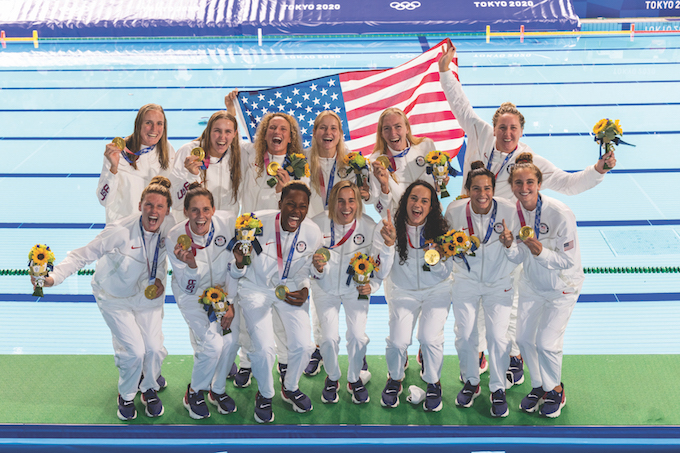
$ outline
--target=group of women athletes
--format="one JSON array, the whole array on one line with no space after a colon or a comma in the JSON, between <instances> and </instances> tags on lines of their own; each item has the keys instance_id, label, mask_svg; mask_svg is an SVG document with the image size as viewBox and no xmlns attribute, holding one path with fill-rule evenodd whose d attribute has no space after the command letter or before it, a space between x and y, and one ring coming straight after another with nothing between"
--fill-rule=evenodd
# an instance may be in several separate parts
<instances>
[{"instance_id":1,"label":"group of women athletes","mask_svg":"<svg viewBox=\"0 0 680 453\"><path fill-rule=\"evenodd\" d=\"M563 335L583 282L575 217L565 204L539 193L543 187L574 195L597 185L616 162L612 153L580 173L564 173L520 141L525 120L512 103L502 104L489 125L476 115L449 66L456 53L452 45L439 59L441 84L452 110L469 138L463 171L465 197L450 203L444 213L432 177L425 172L424 157L436 147L432 140L412 135L407 117L400 109L388 109L380 115L369 177L358 187L354 174L343 171L346 151L340 118L330 110L319 114L314 124L312 148L303 151L297 121L285 113L269 113L261 120L254 143L240 143L237 121L230 112L213 113L201 137L174 151L167 139L167 122L162 107L150 103L139 110L133 134L126 138L124 152L114 143L107 145L97 196L106 210L107 226L91 243L70 253L46 279L45 286L56 285L85 265L98 261L92 283L96 301L112 334L119 379L118 415L123 421L136 418L135 396L139 390L147 417L158 417L165 411L157 392L166 385L160 369L166 354L161 329L168 257L171 261L173 294L188 326L195 362L183 403L193 419L211 416L205 398L224 415L237 410L226 390L227 376L235 376L235 387L249 386L252 374L258 382L254 416L259 423L274 421L272 368L277 354L282 397L298 413L312 410L311 399L297 387L302 374L316 375L322 360L327 373L321 400L329 404L339 402L339 307L343 304L347 322L347 389L354 404L368 403L366 354L368 297L383 282L389 310L389 335L385 342L389 377L380 398L384 407L397 407L408 362L407 349L418 321L419 361L427 390L423 405L424 411L440 411L443 405L440 380L443 361L444 325L452 304L462 387L454 403L469 408L481 391L479 374L490 369L491 416L504 418L509 412L504 390L524 381L524 361L530 369L532 391L521 401L521 410L557 417L566 401L561 375ZM451 229L463 230L480 240L474 256L462 256L428 265L423 258L432 241ZM264 225L248 264L234 235L237 213L255 213ZM231 305L221 319L198 303L198 296L216 284L224 287ZM295 153L306 155L311 172L296 182L282 167L271 178L266 169ZM348 264L357 253L365 253L377 263L370 282L354 284ZM378 224L362 212L364 203L373 204L384 219ZM183 234L192 240L187 249L177 242ZM517 238L521 227L528 227L534 235ZM197 146L206 151L203 159L190 153ZM377 161L380 155L390 159L388 169ZM225 97L228 111L236 92ZM240 346L239 370L233 364ZM490 366L482 353L488 346Z\"/></svg>"}]
</instances>

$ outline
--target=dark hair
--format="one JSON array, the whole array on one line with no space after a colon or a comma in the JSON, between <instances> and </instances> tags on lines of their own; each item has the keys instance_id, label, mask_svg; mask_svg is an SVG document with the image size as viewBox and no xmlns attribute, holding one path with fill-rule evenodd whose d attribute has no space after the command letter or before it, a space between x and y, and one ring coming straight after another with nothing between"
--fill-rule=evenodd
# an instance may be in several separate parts
<instances>
[{"instance_id":1,"label":"dark hair","mask_svg":"<svg viewBox=\"0 0 680 453\"><path fill-rule=\"evenodd\" d=\"M512 187L512 180L516 171L523 169L529 169L534 172L536 176L538 184L542 184L543 176L541 171L533 162L533 157L531 153L526 152L519 154L515 161L515 165L510 169L510 175L508 181Z\"/></svg>"},{"instance_id":2,"label":"dark hair","mask_svg":"<svg viewBox=\"0 0 680 453\"><path fill-rule=\"evenodd\" d=\"M290 191L297 190L304 192L308 198L308 203L311 196L311 191L307 185L303 182L296 180L292 180L284 186L281 193L280 200L282 200L289 195Z\"/></svg>"},{"instance_id":3,"label":"dark hair","mask_svg":"<svg viewBox=\"0 0 680 453\"><path fill-rule=\"evenodd\" d=\"M189 209L191 200L197 196L206 196L209 200L211 205L214 209L214 198L211 192L206 188L198 182L192 182L189 186L186 194L184 200L184 209L187 210Z\"/></svg>"},{"instance_id":4,"label":"dark hair","mask_svg":"<svg viewBox=\"0 0 680 453\"><path fill-rule=\"evenodd\" d=\"M496 182L495 179L495 175L489 170L485 167L482 161L475 161L471 163L471 170L468 172L466 181L464 186L469 195L469 193L473 179L478 176L488 176L491 180L492 187L495 191Z\"/></svg>"},{"instance_id":5,"label":"dark hair","mask_svg":"<svg viewBox=\"0 0 680 453\"><path fill-rule=\"evenodd\" d=\"M420 186L426 187L430 192L431 208L426 220L424 227L424 238L427 240L434 240L435 238L444 234L448 231L448 223L443 216L441 205L434 187L428 183L422 180L417 180L409 185L401 198L395 215L394 222L396 230L396 247L399 257L399 264L403 265L408 257L408 243L406 227L407 223L407 202L410 195L414 188Z\"/></svg>"},{"instance_id":6,"label":"dark hair","mask_svg":"<svg viewBox=\"0 0 680 453\"><path fill-rule=\"evenodd\" d=\"M237 120L232 114L225 111L218 111L211 116L201 136L197 139L209 158L211 147L210 137L213 126L219 120L224 119L230 121L234 128L234 136L229 149L226 151L229 153L229 168L232 191L232 201L238 204L238 194L242 179L241 170L241 154ZM206 170L200 170L202 180L206 182Z\"/></svg>"},{"instance_id":7,"label":"dark hair","mask_svg":"<svg viewBox=\"0 0 680 453\"><path fill-rule=\"evenodd\" d=\"M147 194L152 193L160 195L166 198L168 208L172 207L172 197L170 193L171 181L167 178L159 175L154 177L149 184L143 191L141 196L140 201L141 202Z\"/></svg>"}]
</instances>

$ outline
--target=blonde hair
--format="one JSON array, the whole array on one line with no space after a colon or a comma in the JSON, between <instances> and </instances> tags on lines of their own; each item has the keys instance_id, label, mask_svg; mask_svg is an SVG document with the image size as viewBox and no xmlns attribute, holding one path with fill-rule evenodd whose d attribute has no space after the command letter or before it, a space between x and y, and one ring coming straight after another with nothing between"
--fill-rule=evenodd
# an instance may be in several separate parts
<instances>
[{"instance_id":1,"label":"blonde hair","mask_svg":"<svg viewBox=\"0 0 680 453\"><path fill-rule=\"evenodd\" d=\"M141 195L140 202L144 200L145 196L152 193L160 195L166 198L168 208L172 207L172 197L170 191L171 183L169 179L165 177L161 176L155 176L143 191Z\"/></svg>"},{"instance_id":2,"label":"blonde hair","mask_svg":"<svg viewBox=\"0 0 680 453\"><path fill-rule=\"evenodd\" d=\"M400 109L392 107L383 111L379 118L377 128L375 145L372 153L379 152L382 154L387 154L388 145L382 136L382 130L385 117L390 114L396 114L402 117L407 130L406 137L411 145L417 145L424 141L426 137L417 137L412 134L410 123L404 112Z\"/></svg>"},{"instance_id":3,"label":"blonde hair","mask_svg":"<svg viewBox=\"0 0 680 453\"><path fill-rule=\"evenodd\" d=\"M515 164L510 170L510 174L508 180L511 186L514 175L516 171L524 169L528 169L532 171L535 175L537 179L537 184L542 184L543 176L541 171L533 162L533 158L532 154L527 152L523 152L516 157Z\"/></svg>"},{"instance_id":4,"label":"blonde hair","mask_svg":"<svg viewBox=\"0 0 680 453\"><path fill-rule=\"evenodd\" d=\"M341 119L335 112L327 110L320 113L315 119L313 129L313 135L315 134L322 120L326 117L331 116L337 121L340 137L336 149L336 162L340 165L344 165L345 149L344 136ZM320 166L319 145L314 137L310 151L309 163L311 179L310 177L311 188L319 195L324 196L324 194L321 194L321 189L318 177L316 177L320 171Z\"/></svg>"},{"instance_id":5,"label":"blonde hair","mask_svg":"<svg viewBox=\"0 0 680 453\"><path fill-rule=\"evenodd\" d=\"M339 222L336 211L340 191L343 189L348 188L352 189L357 203L357 211L354 219L361 217L363 214L363 203L359 188L356 184L350 181L343 180L334 185L329 196L328 211L328 217L335 222Z\"/></svg>"},{"instance_id":6,"label":"blonde hair","mask_svg":"<svg viewBox=\"0 0 680 453\"><path fill-rule=\"evenodd\" d=\"M144 117L147 112L155 110L160 112L163 116L164 124L162 135L155 148L160 166L163 170L167 170L169 165L169 145L167 139L167 131L168 123L163 108L157 104L146 104L140 108L137 114L134 125L134 133L126 138L126 147L133 152L137 152L142 148L141 130L143 125ZM131 165L135 170L137 169L136 160L134 160Z\"/></svg>"},{"instance_id":7,"label":"blonde hair","mask_svg":"<svg viewBox=\"0 0 680 453\"><path fill-rule=\"evenodd\" d=\"M524 129L525 121L524 117L513 103L509 102L504 102L496 111L494 115L492 121L494 129L495 128L499 119L501 115L508 113L512 114L517 115L520 122L521 128Z\"/></svg>"},{"instance_id":8,"label":"blonde hair","mask_svg":"<svg viewBox=\"0 0 680 453\"><path fill-rule=\"evenodd\" d=\"M302 154L302 140L298 124L294 117L282 112L275 112L266 114L257 128L254 145L256 150L255 164L257 167L257 173L256 178L259 178L264 170L264 155L267 151L266 134L270 121L276 117L280 117L288 122L290 129L290 142L287 147L287 154L298 153Z\"/></svg>"},{"instance_id":9,"label":"blonde hair","mask_svg":"<svg viewBox=\"0 0 680 453\"><path fill-rule=\"evenodd\" d=\"M209 158L211 148L210 135L215 122L221 119L225 119L231 122L234 128L234 137L230 146L229 162L230 177L232 188L232 202L238 203L238 193L241 182L241 154L237 120L232 114L225 111L218 111L211 116L201 136L198 138L199 144L204 150ZM200 170L201 178L204 182L207 180L206 174L206 170Z\"/></svg>"}]
</instances>

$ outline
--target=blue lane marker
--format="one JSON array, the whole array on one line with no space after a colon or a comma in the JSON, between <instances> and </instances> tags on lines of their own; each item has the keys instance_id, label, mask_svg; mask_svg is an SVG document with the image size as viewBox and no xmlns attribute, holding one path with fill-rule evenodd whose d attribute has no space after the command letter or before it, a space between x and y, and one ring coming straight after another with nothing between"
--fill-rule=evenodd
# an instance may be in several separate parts
<instances>
[{"instance_id":1,"label":"blue lane marker","mask_svg":"<svg viewBox=\"0 0 680 453\"><path fill-rule=\"evenodd\" d=\"M421 35L418 38L419 43L423 52L425 52L430 49L431 46L430 46L428 42L427 37Z\"/></svg>"}]
</instances>

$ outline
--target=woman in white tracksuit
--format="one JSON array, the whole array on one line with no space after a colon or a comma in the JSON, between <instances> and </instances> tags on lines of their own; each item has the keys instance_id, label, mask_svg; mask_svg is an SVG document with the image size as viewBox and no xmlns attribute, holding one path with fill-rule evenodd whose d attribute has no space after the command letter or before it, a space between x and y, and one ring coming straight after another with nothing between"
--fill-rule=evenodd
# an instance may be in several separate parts
<instances>
[{"instance_id":1,"label":"woman in white tracksuit","mask_svg":"<svg viewBox=\"0 0 680 453\"><path fill-rule=\"evenodd\" d=\"M159 176L154 178L142 193L138 208L141 214L132 215L110 224L87 245L74 250L46 277L45 287L60 285L66 278L97 259L96 269L91 282L97 304L112 334L115 363L119 370L118 391L118 417L122 420L132 420L137 416L134 399L139 389L142 393L141 401L146 407L146 415L150 417L161 416L165 410L157 394L162 363L167 354L163 342L162 323L167 269L165 236L174 223L169 214L172 199L170 193L170 180Z\"/></svg>"},{"instance_id":2,"label":"woman in white tracksuit","mask_svg":"<svg viewBox=\"0 0 680 453\"><path fill-rule=\"evenodd\" d=\"M419 179L426 180L434 185L433 177L426 174L426 163L425 156L436 148L434 143L431 139L423 137L417 137L412 134L408 119L402 110L395 108L387 108L379 117L376 136L376 143L373 151L369 158L375 178L371 178L371 190L369 202L373 204L380 215L385 218L387 209L394 213L406 188L413 182ZM384 156L390 160L390 168L386 169L376 158Z\"/></svg>"},{"instance_id":3,"label":"woman in white tracksuit","mask_svg":"<svg viewBox=\"0 0 680 453\"><path fill-rule=\"evenodd\" d=\"M344 306L347 325L346 339L349 364L347 373L348 389L355 404L369 403L370 399L360 376L367 345L370 341L365 332L370 299L358 299L359 295L368 296L379 288L384 272L378 271L368 284L358 286L354 284L348 270L352 257L357 253L365 253L379 263L380 269L390 269L392 265L394 240L396 235L391 219L386 218L380 228L368 215L363 214L360 190L353 182L339 181L333 188L329 197L329 210L320 214L313 219L323 233L323 246L328 249L330 258L327 262L320 254L314 254L314 265L320 275L312 279L313 300L320 323L321 334L320 349L327 375L321 400L326 403L336 403L339 399L337 393L341 372L338 364L339 342L339 316L340 304Z\"/></svg>"},{"instance_id":4,"label":"woman in white tracksuit","mask_svg":"<svg viewBox=\"0 0 680 453\"><path fill-rule=\"evenodd\" d=\"M261 254L251 253L251 265L242 265L242 256L234 249L235 265L231 266L232 277L239 278L239 306L253 346L249 353L253 374L258 382L259 391L256 396L255 419L261 423L271 422L274 418L271 404L275 392L272 374L275 356L275 337L272 313L277 312L284 328L288 355L287 372L281 386L282 399L292 405L294 410L301 413L313 410L311 401L298 387L299 380L314 348L311 339L311 329L308 311L309 276L316 271L312 265L312 255L322 244L322 235L316 224L306 217L310 193L309 188L301 181L290 181L281 192L280 211L260 211L255 213L262 223L262 235L259 239L262 249Z\"/></svg>"},{"instance_id":5,"label":"woman in white tracksuit","mask_svg":"<svg viewBox=\"0 0 680 453\"><path fill-rule=\"evenodd\" d=\"M219 211L227 211L235 215L239 213L245 173L245 163L247 159L242 159L236 118L231 114L224 111L218 111L211 116L204 131L199 138L184 145L178 149L170 178L173 186L173 201L176 206L181 206L190 184L194 182L202 182L204 187L210 191L214 197L215 209ZM205 159L199 161L199 157L191 154L192 149L201 147L205 153ZM174 215L178 222L185 219L182 211L178 210Z\"/></svg>"},{"instance_id":6,"label":"woman in white tracksuit","mask_svg":"<svg viewBox=\"0 0 680 453\"><path fill-rule=\"evenodd\" d=\"M519 156L510 177L514 193L518 200L516 209L521 225L531 227L535 235L518 244L506 233L501 239L506 246L509 258L518 263L524 263L519 285L519 305L517 323L517 342L531 374L532 390L521 402L520 409L532 413L543 403L539 413L552 418L558 417L566 402L564 387L561 381L562 349L566 327L579 295L584 279L581 262L576 220L572 211L561 202L539 193L542 181L541 171L532 162L532 155L527 153Z\"/></svg>"},{"instance_id":7,"label":"woman in white tracksuit","mask_svg":"<svg viewBox=\"0 0 680 453\"><path fill-rule=\"evenodd\" d=\"M147 104L140 108L137 114L133 134L125 138L126 148L123 152L113 143L106 144L103 165L96 193L100 204L105 207L107 224L136 213L141 193L155 176L160 175L169 178L173 167L175 152L167 139L167 121L162 106L155 104Z\"/></svg>"},{"instance_id":8,"label":"woman in white tracksuit","mask_svg":"<svg viewBox=\"0 0 680 453\"><path fill-rule=\"evenodd\" d=\"M451 109L467 136L467 145L463 167L463 177L466 178L472 162L480 160L496 175L495 197L509 199L513 204L516 200L507 178L520 153L529 152L533 154L533 163L543 173L543 188L552 190L568 195L575 195L595 187L604 180L605 173L616 166L616 159L613 152L606 154L594 164L581 171L570 173L563 171L546 159L537 154L527 145L519 141L523 133L525 119L512 102L503 103L493 116L492 124L487 123L475 113L470 102L464 92L457 74L451 71L449 66L456 56L455 47L450 45L439 60L440 82ZM509 332L512 344L511 351L512 360L506 387L523 383L523 367L515 339L516 304L517 300L516 295L513 310ZM480 319L480 352L485 349L483 334L484 324Z\"/></svg>"},{"instance_id":9,"label":"woman in white tracksuit","mask_svg":"<svg viewBox=\"0 0 680 453\"><path fill-rule=\"evenodd\" d=\"M480 306L484 308L487 341L491 360L489 386L492 404L491 415L495 417L506 417L509 412L505 396L505 373L509 364L510 345L507 336L513 297L513 283L512 274L517 265L509 260L504 252L505 248L498 238L504 230L518 231L514 206L506 200L494 198L495 176L478 161L473 164L465 183L469 197L449 203L445 217L452 229L465 230L467 235L479 239L479 247L474 250L475 256L454 256L453 310L455 318L456 349L458 354L462 379L465 385L456 398L456 405L463 407L471 407L476 397L480 394L478 356L479 337L477 323Z\"/></svg>"},{"instance_id":10,"label":"woman in white tracksuit","mask_svg":"<svg viewBox=\"0 0 680 453\"><path fill-rule=\"evenodd\" d=\"M304 150L310 169L310 188L312 192L308 214L308 218L313 218L322 213L326 210L329 202L331 190L336 183L345 180L356 181L355 173L345 171L344 159L347 153L343 136L343 131L340 118L335 112L326 110L318 114L314 122L312 147ZM312 301L310 305L310 314L314 339L317 346L304 373L309 376L315 376L319 371L323 361L319 346L321 339L321 332L318 317L315 311L315 305ZM369 195L369 189L367 184L363 184L361 189L363 198L368 199Z\"/></svg>"},{"instance_id":11,"label":"woman in white tracksuit","mask_svg":"<svg viewBox=\"0 0 680 453\"><path fill-rule=\"evenodd\" d=\"M415 322L419 320L418 337L423 355L424 371L422 377L427 383L427 393L423 407L425 411L439 411L442 407L440 376L443 363L443 347L444 339L443 328L447 318L451 302L451 282L452 260L440 261L431 266L425 265L424 254L428 247L425 241L431 241L447 232L448 226L442 215L441 206L434 187L425 181L419 180L408 186L401 199L395 215L394 223L396 230L396 255L391 269L385 281L385 294L389 310L389 336L387 340L386 355L389 377L382 393L381 404L386 407L398 407L401 392L408 347L411 343Z\"/></svg>"},{"instance_id":12,"label":"woman in white tracksuit","mask_svg":"<svg viewBox=\"0 0 680 453\"><path fill-rule=\"evenodd\" d=\"M272 162L283 164L287 154L299 153L303 155L302 142L298 124L294 117L282 112L266 114L258 126L254 143L242 143L242 149L246 167L242 201L242 213L248 213L259 210L278 209L282 189L291 179L289 173L280 167L275 175L276 184L270 187L267 183L271 177L267 172L268 165ZM250 377L251 369L248 354L251 350L251 342L246 329L242 329L241 342L241 348L238 374L235 378L234 384L240 387L244 387L250 384ZM275 312L274 317L274 327L277 339L277 352L279 364L279 372L284 376L288 360L288 356L285 346L285 332ZM309 178L304 176L300 180L309 186Z\"/></svg>"},{"instance_id":13,"label":"woman in white tracksuit","mask_svg":"<svg viewBox=\"0 0 680 453\"><path fill-rule=\"evenodd\" d=\"M230 276L227 265L234 259L227 246L235 231L236 216L231 212L215 211L213 197L210 191L197 183L191 183L184 199L184 216L189 219L179 223L168 233L168 242L174 246L174 252L169 255L173 269L172 286L178 307L189 327L191 343L194 350L194 363L191 380L182 402L192 418L199 419L210 417L210 413L205 403L203 391L208 391L208 401L217 407L220 414L228 414L236 411L236 405L226 392L226 379L238 349L239 321L235 314L235 307L231 304L218 324L200 302L199 298L206 289L220 285L227 293L227 300L232 303L236 295L237 281ZM176 240L182 235L191 237L192 245L185 251ZM224 330L230 328L232 332L224 334Z\"/></svg>"}]
</instances>

